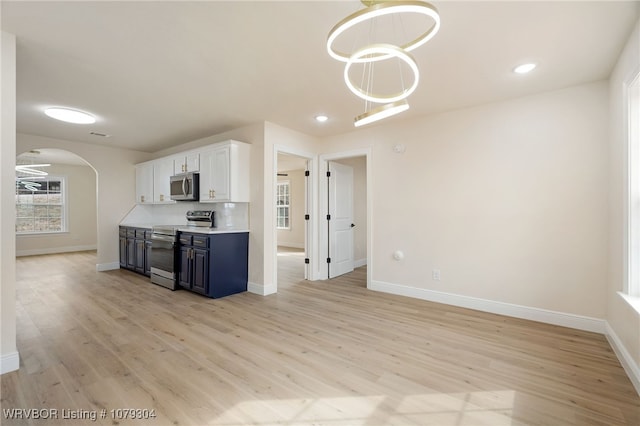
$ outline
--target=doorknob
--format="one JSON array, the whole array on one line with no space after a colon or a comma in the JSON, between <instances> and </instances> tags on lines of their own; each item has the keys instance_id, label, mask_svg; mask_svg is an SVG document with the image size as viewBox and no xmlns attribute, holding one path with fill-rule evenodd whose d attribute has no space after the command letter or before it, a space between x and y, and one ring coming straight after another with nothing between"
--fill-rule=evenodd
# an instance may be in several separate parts
<instances>
[{"instance_id":1,"label":"doorknob","mask_svg":"<svg viewBox=\"0 0 640 426\"><path fill-rule=\"evenodd\" d=\"M351 228L355 227L356 225L352 223L350 226L351 226Z\"/></svg>"}]
</instances>

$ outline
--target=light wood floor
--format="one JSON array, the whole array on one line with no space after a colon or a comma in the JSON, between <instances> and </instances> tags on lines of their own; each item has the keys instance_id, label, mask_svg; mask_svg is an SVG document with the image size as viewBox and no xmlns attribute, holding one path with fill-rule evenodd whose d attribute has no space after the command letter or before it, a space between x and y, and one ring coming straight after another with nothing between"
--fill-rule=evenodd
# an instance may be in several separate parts
<instances>
[{"instance_id":1,"label":"light wood floor","mask_svg":"<svg viewBox=\"0 0 640 426\"><path fill-rule=\"evenodd\" d=\"M110 413L95 422L84 420L8 420L3 412L2 425L93 424L179 425L310 424L347 425L413 424L424 425L640 425L640 400L604 337L596 334L478 312L369 291L362 284L366 271L361 267L350 276L327 281L281 283L279 294L263 297L247 292L214 301L185 291L172 292L149 283L148 279L127 271L96 272L94 252L19 258L17 293L18 348L21 356L21 370L1 376L1 408L53 408L69 410L155 409L155 420L113 420Z\"/></svg>"}]
</instances>

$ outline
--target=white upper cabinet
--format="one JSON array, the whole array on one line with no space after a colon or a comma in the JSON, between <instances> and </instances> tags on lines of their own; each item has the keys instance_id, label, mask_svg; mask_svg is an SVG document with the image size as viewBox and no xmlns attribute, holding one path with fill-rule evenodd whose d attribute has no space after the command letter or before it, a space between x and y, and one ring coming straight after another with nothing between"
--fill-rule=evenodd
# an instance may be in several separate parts
<instances>
[{"instance_id":1,"label":"white upper cabinet","mask_svg":"<svg viewBox=\"0 0 640 426\"><path fill-rule=\"evenodd\" d=\"M170 178L173 174L174 170L174 162L172 158L162 158L153 162L154 177L153 184L153 203L176 203L170 197Z\"/></svg>"},{"instance_id":2,"label":"white upper cabinet","mask_svg":"<svg viewBox=\"0 0 640 426\"><path fill-rule=\"evenodd\" d=\"M214 150L202 153L202 160L203 166L200 175L200 201L205 202L230 201L230 195L229 169L230 165L230 147L226 146Z\"/></svg>"},{"instance_id":3,"label":"white upper cabinet","mask_svg":"<svg viewBox=\"0 0 640 426\"><path fill-rule=\"evenodd\" d=\"M199 153L190 153L186 154L183 154L173 157L173 173L174 175L190 172L198 172L200 169L200 157Z\"/></svg>"},{"instance_id":4,"label":"white upper cabinet","mask_svg":"<svg viewBox=\"0 0 640 426\"><path fill-rule=\"evenodd\" d=\"M201 148L197 151L185 152L136 165L136 203L154 204L175 203L170 197L170 176L191 172L200 172L200 202L249 202L250 170L250 145L246 143L230 140Z\"/></svg>"},{"instance_id":5,"label":"white upper cabinet","mask_svg":"<svg viewBox=\"0 0 640 426\"><path fill-rule=\"evenodd\" d=\"M250 154L250 144L234 141L228 141L214 146L200 154L201 163L200 172L200 202L249 202Z\"/></svg>"},{"instance_id":6,"label":"white upper cabinet","mask_svg":"<svg viewBox=\"0 0 640 426\"><path fill-rule=\"evenodd\" d=\"M136 165L136 203L141 204L149 203L149 204L153 203L154 168L153 162L147 162Z\"/></svg>"}]
</instances>

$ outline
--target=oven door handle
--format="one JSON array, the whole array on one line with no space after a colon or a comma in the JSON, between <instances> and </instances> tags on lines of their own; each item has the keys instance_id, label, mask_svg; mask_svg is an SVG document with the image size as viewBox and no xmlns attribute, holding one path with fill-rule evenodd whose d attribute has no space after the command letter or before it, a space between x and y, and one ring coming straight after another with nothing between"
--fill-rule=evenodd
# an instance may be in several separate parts
<instances>
[{"instance_id":1,"label":"oven door handle","mask_svg":"<svg viewBox=\"0 0 640 426\"><path fill-rule=\"evenodd\" d=\"M154 241L169 243L173 244L175 242L175 238L173 236L169 236L153 234L152 233L152 245Z\"/></svg>"}]
</instances>

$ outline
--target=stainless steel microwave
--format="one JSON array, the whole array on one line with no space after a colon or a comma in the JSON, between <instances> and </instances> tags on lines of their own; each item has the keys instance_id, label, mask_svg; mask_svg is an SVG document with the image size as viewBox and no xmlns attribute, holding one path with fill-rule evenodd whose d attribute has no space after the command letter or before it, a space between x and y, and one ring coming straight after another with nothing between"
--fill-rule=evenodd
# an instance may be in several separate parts
<instances>
[{"instance_id":1,"label":"stainless steel microwave","mask_svg":"<svg viewBox=\"0 0 640 426\"><path fill-rule=\"evenodd\" d=\"M199 201L199 173L185 173L180 175L170 176L170 199L177 201Z\"/></svg>"}]
</instances>

